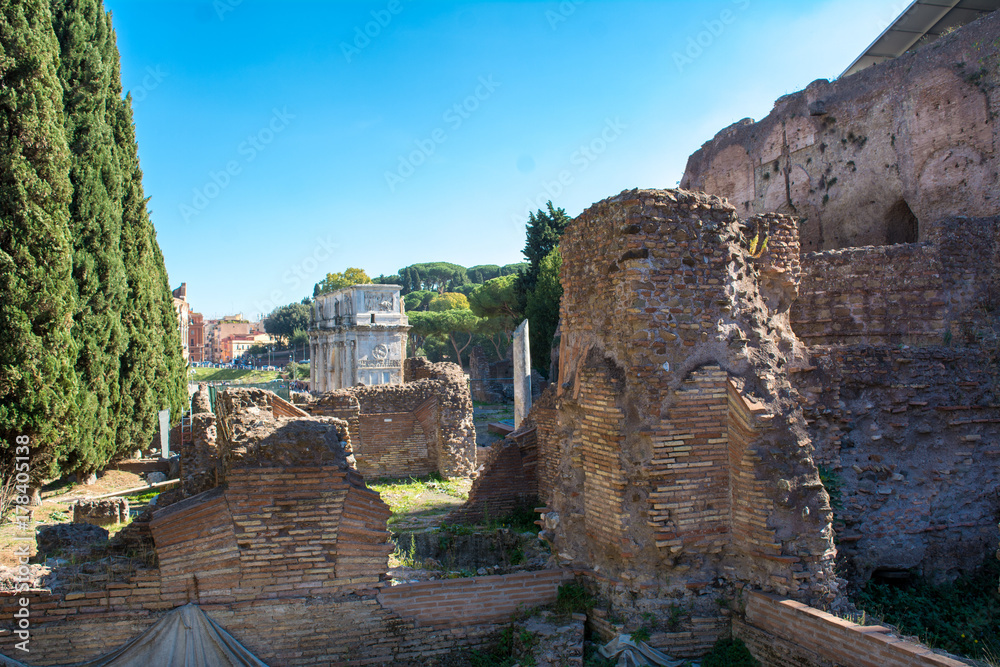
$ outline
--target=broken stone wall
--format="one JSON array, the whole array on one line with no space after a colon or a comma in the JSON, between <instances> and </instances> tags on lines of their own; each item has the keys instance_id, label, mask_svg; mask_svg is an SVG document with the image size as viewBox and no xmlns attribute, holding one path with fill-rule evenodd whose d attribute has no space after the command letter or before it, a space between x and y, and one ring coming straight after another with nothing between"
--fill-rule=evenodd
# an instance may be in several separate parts
<instances>
[{"instance_id":1,"label":"broken stone wall","mask_svg":"<svg viewBox=\"0 0 1000 667\"><path fill-rule=\"evenodd\" d=\"M771 210L801 217L802 248L807 252L831 249L924 241L941 220L950 216L988 217L1000 213L1000 123L1000 14L995 12L923 48L832 82L818 79L802 91L778 99L770 115L756 123L748 118L724 129L690 157L680 185L728 198L742 217Z\"/></svg>"},{"instance_id":2,"label":"broken stone wall","mask_svg":"<svg viewBox=\"0 0 1000 667\"><path fill-rule=\"evenodd\" d=\"M990 330L983 319L991 319L986 310L997 308L994 282L998 257L998 218L982 219L949 218L923 243L862 247L805 254L802 258L802 280L799 296L792 309L792 324L797 335L808 345L850 344L937 345L948 343L967 345Z\"/></svg>"},{"instance_id":3,"label":"broken stone wall","mask_svg":"<svg viewBox=\"0 0 1000 667\"><path fill-rule=\"evenodd\" d=\"M513 362L511 358L506 358L494 362L489 361L482 347L477 345L472 347L469 357L469 371L471 390L473 400L484 403L500 403L513 401Z\"/></svg>"},{"instance_id":4,"label":"broken stone wall","mask_svg":"<svg viewBox=\"0 0 1000 667\"><path fill-rule=\"evenodd\" d=\"M359 386L327 393L308 407L313 414L335 416L348 420L359 471L367 477L392 477L421 476L436 472L449 477L471 475L476 469L476 449L471 394L464 374L457 365L445 362L433 364L422 358L404 360L405 384L398 385Z\"/></svg>"},{"instance_id":5,"label":"broken stone wall","mask_svg":"<svg viewBox=\"0 0 1000 667\"><path fill-rule=\"evenodd\" d=\"M787 378L787 361L803 350L789 327L788 312L798 283L798 249L792 220L774 215L740 224L734 209L716 197L682 191L631 190L591 206L568 227L562 239L563 257L559 384L553 428L541 441L539 468L552 483L546 495L546 526L559 561L591 570L593 582L619 612L667 617L675 606L684 610L687 627L702 629L696 642L666 636L664 647L686 657L705 652L729 623L714 600L730 595L734 586L747 583L816 604L827 605L837 599L828 497L819 479L803 417ZM763 228L770 229L769 251L757 259L750 256L751 239Z\"/></svg>"},{"instance_id":6,"label":"broken stone wall","mask_svg":"<svg viewBox=\"0 0 1000 667\"><path fill-rule=\"evenodd\" d=\"M997 541L996 515L1000 510L1000 380L996 359L988 350L966 347L851 346L811 348L811 364L795 374L820 464L824 467L833 499L838 548L851 580L862 585L874 572L916 569L931 579L948 579L979 566Z\"/></svg>"}]
</instances>

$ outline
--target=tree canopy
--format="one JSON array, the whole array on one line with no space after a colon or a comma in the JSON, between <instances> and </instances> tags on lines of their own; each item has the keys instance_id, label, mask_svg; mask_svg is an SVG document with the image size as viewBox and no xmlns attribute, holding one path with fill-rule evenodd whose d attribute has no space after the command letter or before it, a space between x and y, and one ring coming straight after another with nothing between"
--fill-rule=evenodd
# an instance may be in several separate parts
<instances>
[{"instance_id":1,"label":"tree canopy","mask_svg":"<svg viewBox=\"0 0 1000 667\"><path fill-rule=\"evenodd\" d=\"M311 306L300 303L292 303L277 308L264 318L264 328L267 333L289 339L298 331L305 331L309 329L311 320Z\"/></svg>"},{"instance_id":2,"label":"tree canopy","mask_svg":"<svg viewBox=\"0 0 1000 667\"><path fill-rule=\"evenodd\" d=\"M5 470L12 470L15 446L30 445L35 481L53 467L60 452L70 446L74 431L73 406L78 390L75 368L76 351L71 332L75 303L71 267L72 240L69 225L69 205L72 193L69 177L69 153L65 137L62 90L57 74L59 47L52 29L48 0L27 0L0 6L0 99L0 152L4 185L0 199L0 442Z\"/></svg>"},{"instance_id":3,"label":"tree canopy","mask_svg":"<svg viewBox=\"0 0 1000 667\"><path fill-rule=\"evenodd\" d=\"M564 209L555 207L550 200L546 205L546 211L540 209L536 212L529 214L529 219L526 225L526 241L523 253L529 264L525 272L524 287L526 293L534 289L542 260L546 258L558 244L562 234L565 228L571 220L566 214Z\"/></svg>"},{"instance_id":4,"label":"tree canopy","mask_svg":"<svg viewBox=\"0 0 1000 667\"><path fill-rule=\"evenodd\" d=\"M477 287L469 296L469 306L477 316L486 318L505 317L515 319L521 315L518 304L518 296L517 291L518 275L507 275L492 279Z\"/></svg>"},{"instance_id":5,"label":"tree canopy","mask_svg":"<svg viewBox=\"0 0 1000 667\"><path fill-rule=\"evenodd\" d=\"M530 352L533 367L546 377L550 377L551 352L554 337L559 321L559 309L562 292L559 276L562 260L558 245L541 261L535 289L528 293L525 314L530 323L529 330Z\"/></svg>"},{"instance_id":6,"label":"tree canopy","mask_svg":"<svg viewBox=\"0 0 1000 667\"><path fill-rule=\"evenodd\" d=\"M18 436L31 440L33 483L65 471L94 471L117 455L147 445L155 427L156 411L168 406L177 420L186 397L178 322L143 191L129 98L122 99L118 53L109 15L99 0L26 0L0 5L0 156L4 184L0 191L0 414L1 451L8 455Z\"/></svg>"},{"instance_id":7,"label":"tree canopy","mask_svg":"<svg viewBox=\"0 0 1000 667\"><path fill-rule=\"evenodd\" d=\"M428 310L437 312L449 310L460 309L465 310L469 308L469 302L467 298L464 294L452 292L447 292L442 294L435 295L428 301Z\"/></svg>"},{"instance_id":8,"label":"tree canopy","mask_svg":"<svg viewBox=\"0 0 1000 667\"><path fill-rule=\"evenodd\" d=\"M371 284L373 281L364 270L359 268L349 267L342 272L334 273L328 273L323 281L319 282L314 289L314 296L359 284Z\"/></svg>"}]
</instances>

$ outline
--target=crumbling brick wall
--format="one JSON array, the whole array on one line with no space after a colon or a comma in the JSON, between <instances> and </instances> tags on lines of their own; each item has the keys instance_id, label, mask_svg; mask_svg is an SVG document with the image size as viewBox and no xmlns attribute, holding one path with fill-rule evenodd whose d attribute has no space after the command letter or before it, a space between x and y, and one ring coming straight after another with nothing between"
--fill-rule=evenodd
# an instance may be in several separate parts
<instances>
[{"instance_id":1,"label":"crumbling brick wall","mask_svg":"<svg viewBox=\"0 0 1000 667\"><path fill-rule=\"evenodd\" d=\"M471 396L467 381L459 366L447 362L432 364L424 358L404 360L404 385L359 386L326 393L308 407L313 414L335 416L348 420L359 471L367 477L398 477L426 475L436 471L448 477L472 475L476 467L476 449Z\"/></svg>"},{"instance_id":2,"label":"crumbling brick wall","mask_svg":"<svg viewBox=\"0 0 1000 667\"><path fill-rule=\"evenodd\" d=\"M998 259L998 217L982 219L950 219L945 221L922 243L862 247L806 254L802 259L803 274L799 297L792 309L792 323L797 335L808 345L852 344L935 345L953 342L969 345L984 327L982 305L988 301Z\"/></svg>"},{"instance_id":3,"label":"crumbling brick wall","mask_svg":"<svg viewBox=\"0 0 1000 667\"><path fill-rule=\"evenodd\" d=\"M788 314L798 286L798 246L793 219L774 215L739 223L735 210L716 197L682 191L631 190L591 206L568 227L561 242L563 253L559 386L553 423L540 442L538 467L551 482L546 494L546 527L559 560L598 572L590 580L623 613L666 613L665 598L687 610L689 626L705 628L696 642L666 637L667 649L693 656L706 649L728 623L708 598L728 595L732 586L745 583L825 606L838 600L838 585L833 573L829 499L820 481L800 408L794 397L785 365L804 351L790 329ZM750 257L750 239L767 231L769 249L759 258Z\"/></svg>"},{"instance_id":4,"label":"crumbling brick wall","mask_svg":"<svg viewBox=\"0 0 1000 667\"><path fill-rule=\"evenodd\" d=\"M352 464L347 421L329 417L277 417L284 409L269 391L234 388L218 395L218 452L220 485L157 510L148 523L160 567L140 570L122 580L93 581L83 591L37 590L0 592L0 615L7 630L22 597L30 600L32 664L64 664L68 656L81 661L116 649L177 606L195 602L254 653L271 665L360 664L395 664L482 645L517 606L554 602L557 586L569 573L554 571L437 582L396 590L384 590L388 555L393 548L386 527L390 509L368 488ZM13 655L16 635L0 631L0 651ZM466 590L475 590L476 605L459 604ZM409 604L417 598L434 607L432 612Z\"/></svg>"},{"instance_id":5,"label":"crumbling brick wall","mask_svg":"<svg viewBox=\"0 0 1000 667\"><path fill-rule=\"evenodd\" d=\"M810 364L794 375L817 452L816 457L828 472L835 503L835 524L840 554L851 580L863 584L874 571L917 569L930 578L949 578L977 567L996 541L995 513L1000 509L1000 373L990 352L976 347L843 346L810 348Z\"/></svg>"}]
</instances>

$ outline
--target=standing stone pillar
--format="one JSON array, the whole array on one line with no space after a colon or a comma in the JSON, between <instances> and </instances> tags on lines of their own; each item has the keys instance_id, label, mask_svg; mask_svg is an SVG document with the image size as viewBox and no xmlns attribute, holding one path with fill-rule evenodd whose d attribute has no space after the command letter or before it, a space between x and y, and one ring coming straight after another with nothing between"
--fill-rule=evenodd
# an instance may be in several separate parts
<instances>
[{"instance_id":1,"label":"standing stone pillar","mask_svg":"<svg viewBox=\"0 0 1000 667\"><path fill-rule=\"evenodd\" d=\"M325 393L331 389L329 381L329 365L328 354L329 343L325 340L319 344L319 351L320 365L318 371L317 382L321 391Z\"/></svg>"},{"instance_id":2,"label":"standing stone pillar","mask_svg":"<svg viewBox=\"0 0 1000 667\"><path fill-rule=\"evenodd\" d=\"M310 367L309 390L317 390L316 377L317 358L316 351L316 338L310 338L310 354L309 352Z\"/></svg>"},{"instance_id":3,"label":"standing stone pillar","mask_svg":"<svg viewBox=\"0 0 1000 667\"><path fill-rule=\"evenodd\" d=\"M527 318L515 329L513 338L514 384L514 424L517 429L530 410L531 406L530 353L528 334L529 329Z\"/></svg>"}]
</instances>

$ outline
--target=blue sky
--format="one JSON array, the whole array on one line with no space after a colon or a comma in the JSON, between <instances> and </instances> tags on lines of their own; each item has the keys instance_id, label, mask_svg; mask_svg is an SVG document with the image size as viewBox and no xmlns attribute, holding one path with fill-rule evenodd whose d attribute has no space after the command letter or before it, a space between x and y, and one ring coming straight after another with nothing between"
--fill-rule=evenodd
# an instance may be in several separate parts
<instances>
[{"instance_id":1,"label":"blue sky","mask_svg":"<svg viewBox=\"0 0 1000 667\"><path fill-rule=\"evenodd\" d=\"M263 0L104 0L113 15L121 56L124 88L132 91L144 183L172 287L186 281L192 308L210 318L241 311L250 318L308 295L324 274L356 265L374 277L416 262L449 261L464 265L521 262L526 215L550 199L574 216L596 201L633 187L676 187L688 156L723 127L742 118L766 117L775 99L820 78L836 78L907 5L897 0L787 1L783 0L476 2L421 0L267 2Z\"/></svg>"}]
</instances>

